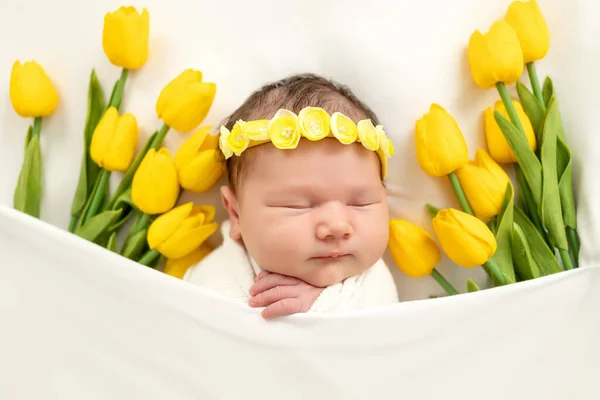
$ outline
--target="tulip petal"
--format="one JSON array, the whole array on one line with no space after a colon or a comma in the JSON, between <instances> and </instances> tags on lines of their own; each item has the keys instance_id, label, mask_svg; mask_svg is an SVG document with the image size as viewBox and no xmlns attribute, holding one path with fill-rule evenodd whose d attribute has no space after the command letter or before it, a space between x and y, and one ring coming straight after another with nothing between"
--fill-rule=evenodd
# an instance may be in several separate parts
<instances>
[{"instance_id":1,"label":"tulip petal","mask_svg":"<svg viewBox=\"0 0 600 400\"><path fill-rule=\"evenodd\" d=\"M181 167L178 171L179 182L184 189L192 191L196 193L203 193L211 189L221 177L225 170L225 166L219 159L219 153L217 150L201 151L190 163Z\"/></svg>"},{"instance_id":2,"label":"tulip petal","mask_svg":"<svg viewBox=\"0 0 600 400\"><path fill-rule=\"evenodd\" d=\"M396 219L392 219L389 223L389 236L388 247L391 255L399 269L408 276L417 278L430 275L440 260L441 254L437 245L431 237L425 230L418 226L402 220Z\"/></svg>"},{"instance_id":3,"label":"tulip petal","mask_svg":"<svg viewBox=\"0 0 600 400\"><path fill-rule=\"evenodd\" d=\"M487 226L480 220L473 216L461 211L453 209L448 209L439 211L433 221L434 229L444 251L452 261L461 266L468 268L475 267L483 264L489 260L495 252L497 244L494 236Z\"/></svg>"},{"instance_id":4,"label":"tulip petal","mask_svg":"<svg viewBox=\"0 0 600 400\"><path fill-rule=\"evenodd\" d=\"M218 227L217 223L211 223L206 225L202 225L190 230L183 228L179 229L164 242L160 244L157 248L161 253L168 258L177 259L184 257L196 248L198 247L216 231Z\"/></svg>"},{"instance_id":5,"label":"tulip petal","mask_svg":"<svg viewBox=\"0 0 600 400\"><path fill-rule=\"evenodd\" d=\"M174 233L190 214L194 206L192 202L189 202L174 208L165 214L159 216L151 225L148 232L148 244L151 249L157 248L160 244L164 242Z\"/></svg>"}]
</instances>

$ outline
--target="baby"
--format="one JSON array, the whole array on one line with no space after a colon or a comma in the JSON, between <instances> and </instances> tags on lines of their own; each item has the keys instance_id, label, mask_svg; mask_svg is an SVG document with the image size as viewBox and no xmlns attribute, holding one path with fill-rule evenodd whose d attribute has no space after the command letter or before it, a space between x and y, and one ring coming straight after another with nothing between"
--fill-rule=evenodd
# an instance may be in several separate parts
<instances>
[{"instance_id":1,"label":"baby","mask_svg":"<svg viewBox=\"0 0 600 400\"><path fill-rule=\"evenodd\" d=\"M304 312L339 313L398 302L397 290L390 272L381 259L386 249L388 237L388 207L383 179L387 168L387 159L393 149L374 113L346 88L310 73L290 77L263 87L252 94L225 122L221 130L220 147L227 161L229 185L221 188L222 203L230 218L222 226L224 243L201 262L187 271L184 280L248 303L252 307L264 307L262 314L265 319Z\"/></svg>"}]
</instances>

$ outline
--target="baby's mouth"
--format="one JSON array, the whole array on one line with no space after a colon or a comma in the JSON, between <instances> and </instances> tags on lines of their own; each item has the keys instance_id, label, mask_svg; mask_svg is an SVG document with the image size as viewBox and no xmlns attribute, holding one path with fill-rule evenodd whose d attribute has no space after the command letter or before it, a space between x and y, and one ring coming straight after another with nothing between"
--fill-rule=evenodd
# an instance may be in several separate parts
<instances>
[{"instance_id":1,"label":"baby's mouth","mask_svg":"<svg viewBox=\"0 0 600 400\"><path fill-rule=\"evenodd\" d=\"M331 259L331 260L344 258L345 257L350 255L348 253L336 252L331 252L333 253L329 253L314 257L313 258L313 259L320 260L326 260Z\"/></svg>"}]
</instances>

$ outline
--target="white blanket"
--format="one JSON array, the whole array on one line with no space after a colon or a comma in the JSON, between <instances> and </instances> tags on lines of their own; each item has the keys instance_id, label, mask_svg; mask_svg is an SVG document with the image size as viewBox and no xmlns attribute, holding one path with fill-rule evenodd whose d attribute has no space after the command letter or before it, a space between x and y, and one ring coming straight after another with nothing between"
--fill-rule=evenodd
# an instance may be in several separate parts
<instances>
[{"instance_id":1,"label":"white blanket","mask_svg":"<svg viewBox=\"0 0 600 400\"><path fill-rule=\"evenodd\" d=\"M222 224L221 233L224 239L223 244L198 264L190 268L184 277L186 281L247 304L250 297L249 290L254 283L254 279L262 270L250 256L242 245L230 238L228 234L230 225L227 221ZM398 294L392 275L382 259L358 276L351 277L340 283L326 288L311 307L309 312L329 313L337 313L361 310L398 302Z\"/></svg>"}]
</instances>

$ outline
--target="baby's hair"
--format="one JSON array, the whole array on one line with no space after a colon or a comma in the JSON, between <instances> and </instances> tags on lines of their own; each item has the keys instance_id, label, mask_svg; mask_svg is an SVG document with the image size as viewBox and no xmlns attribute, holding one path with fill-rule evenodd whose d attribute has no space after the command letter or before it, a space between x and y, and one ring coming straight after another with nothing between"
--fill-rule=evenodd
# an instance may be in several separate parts
<instances>
[{"instance_id":1,"label":"baby's hair","mask_svg":"<svg viewBox=\"0 0 600 400\"><path fill-rule=\"evenodd\" d=\"M280 109L287 109L297 114L304 108L309 106L322 108L330 114L340 112L352 119L355 123L363 119L370 119L375 126L379 124L377 117L373 111L356 97L348 87L314 74L306 73L291 76L264 86L252 93L241 106L223 121L222 125L231 130L238 119L246 121L260 119L270 119ZM227 164L228 177L231 189L235 192L243 175L244 166L252 152L243 152L240 157L235 156L228 159Z\"/></svg>"}]
</instances>

